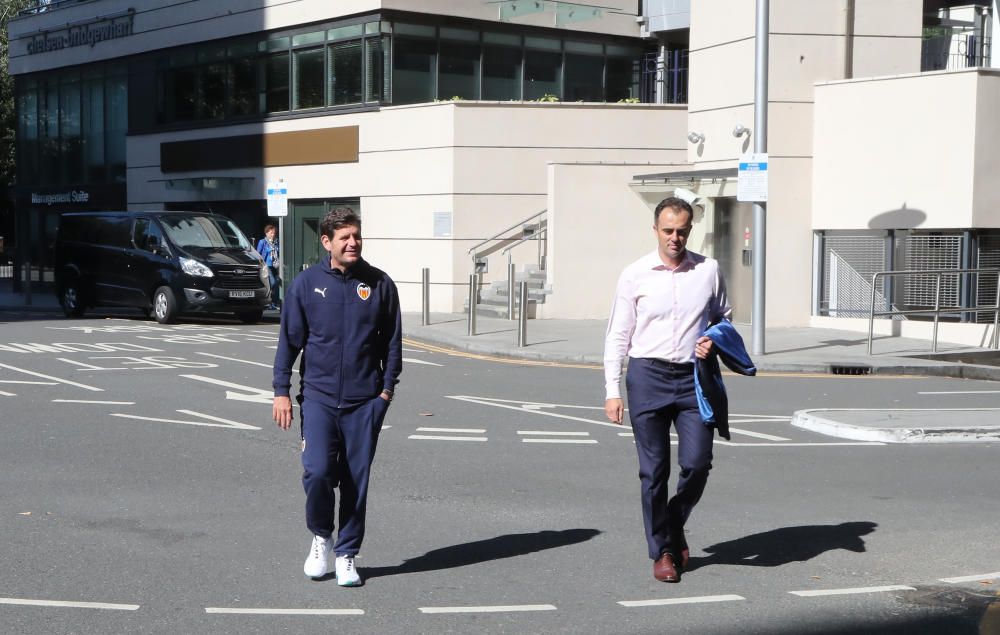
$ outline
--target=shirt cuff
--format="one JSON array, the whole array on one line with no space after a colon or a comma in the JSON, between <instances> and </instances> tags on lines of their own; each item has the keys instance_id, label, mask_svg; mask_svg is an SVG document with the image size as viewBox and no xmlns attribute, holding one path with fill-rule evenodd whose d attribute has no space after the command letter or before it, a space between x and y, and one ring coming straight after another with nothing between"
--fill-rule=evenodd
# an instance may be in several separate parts
<instances>
[{"instance_id":1,"label":"shirt cuff","mask_svg":"<svg viewBox=\"0 0 1000 635\"><path fill-rule=\"evenodd\" d=\"M614 385L610 384L606 385L606 399L621 399L621 393L619 384L616 382Z\"/></svg>"}]
</instances>

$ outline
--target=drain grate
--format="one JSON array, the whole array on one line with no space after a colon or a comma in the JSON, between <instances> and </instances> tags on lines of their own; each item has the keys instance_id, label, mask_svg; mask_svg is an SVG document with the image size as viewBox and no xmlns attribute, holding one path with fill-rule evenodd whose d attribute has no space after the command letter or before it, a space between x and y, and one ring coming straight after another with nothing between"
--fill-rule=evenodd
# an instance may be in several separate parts
<instances>
[{"instance_id":1,"label":"drain grate","mask_svg":"<svg viewBox=\"0 0 1000 635\"><path fill-rule=\"evenodd\" d=\"M870 375L872 371L872 367L868 366L856 366L834 365L830 365L830 371L832 375Z\"/></svg>"}]
</instances>

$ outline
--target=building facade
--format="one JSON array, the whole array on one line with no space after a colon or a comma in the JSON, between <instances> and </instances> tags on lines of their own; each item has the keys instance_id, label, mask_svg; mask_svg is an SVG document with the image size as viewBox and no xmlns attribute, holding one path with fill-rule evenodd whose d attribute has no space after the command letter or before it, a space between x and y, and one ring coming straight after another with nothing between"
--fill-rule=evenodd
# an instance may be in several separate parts
<instances>
[{"instance_id":1,"label":"building facade","mask_svg":"<svg viewBox=\"0 0 1000 635\"><path fill-rule=\"evenodd\" d=\"M462 311L470 273L481 272L482 300L505 288L509 263L541 280L531 312L535 317L605 318L618 269L652 246L650 210L660 198L677 192L694 200L697 219L691 247L721 260L740 321L750 320L750 205L736 200L737 162L752 147L755 3L749 0L462 1L432 0L196 0L64 0L39 4L11 22L9 32L18 114L17 254L44 283L59 213L82 208L207 209L231 216L251 236L260 236L268 217L267 184L285 184L290 212L281 222L287 278L319 256L317 221L331 206L350 205L363 217L369 257L399 281L404 310L420 310L420 269L430 268L433 311ZM989 41L998 14L993 0L770 0L769 166L767 325L860 324L868 310L873 272L889 269L987 266L997 260L1000 188L989 176L1000 157L991 138L1000 82ZM926 279L875 290L881 307L914 307L926 302ZM951 276L948 291L967 307L985 303L997 279ZM942 337L973 340L989 327L981 314L951 314ZM918 337L926 324L916 316L902 325Z\"/></svg>"}]
</instances>

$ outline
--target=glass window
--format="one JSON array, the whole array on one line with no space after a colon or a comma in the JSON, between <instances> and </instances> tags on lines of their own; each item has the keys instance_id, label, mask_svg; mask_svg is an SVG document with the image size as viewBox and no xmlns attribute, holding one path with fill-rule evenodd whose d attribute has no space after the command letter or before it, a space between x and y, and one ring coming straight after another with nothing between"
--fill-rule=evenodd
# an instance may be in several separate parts
<instances>
[{"instance_id":1,"label":"glass window","mask_svg":"<svg viewBox=\"0 0 1000 635\"><path fill-rule=\"evenodd\" d=\"M255 60L249 56L232 57L228 62L228 79L230 87L230 94L229 113L234 116L241 116L254 114L256 105Z\"/></svg>"},{"instance_id":2,"label":"glass window","mask_svg":"<svg viewBox=\"0 0 1000 635\"><path fill-rule=\"evenodd\" d=\"M83 170L83 145L81 119L81 92L78 74L74 73L64 77L60 87L59 119L62 171L65 181L71 183L81 182Z\"/></svg>"},{"instance_id":3,"label":"glass window","mask_svg":"<svg viewBox=\"0 0 1000 635\"><path fill-rule=\"evenodd\" d=\"M226 66L224 62L213 62L203 67L200 72L200 88L201 98L198 104L198 118L221 119L225 114L226 84Z\"/></svg>"},{"instance_id":4,"label":"glass window","mask_svg":"<svg viewBox=\"0 0 1000 635\"><path fill-rule=\"evenodd\" d=\"M197 72L195 66L185 68L172 68L168 70L165 85L165 94L168 100L166 117L168 121L190 121L196 118Z\"/></svg>"},{"instance_id":5,"label":"glass window","mask_svg":"<svg viewBox=\"0 0 1000 635\"><path fill-rule=\"evenodd\" d=\"M96 235L96 242L105 247L120 247L124 248L129 246L130 242L131 219L127 217L104 217L99 219Z\"/></svg>"},{"instance_id":6,"label":"glass window","mask_svg":"<svg viewBox=\"0 0 1000 635\"><path fill-rule=\"evenodd\" d=\"M336 43L329 46L330 56L330 73L331 103L335 105L359 103L363 100L363 73L362 40L355 40Z\"/></svg>"},{"instance_id":7,"label":"glass window","mask_svg":"<svg viewBox=\"0 0 1000 635\"><path fill-rule=\"evenodd\" d=\"M123 75L109 76L105 84L106 120L106 132L105 143L108 168L108 180L115 182L124 182L126 175L126 138L128 127L127 77Z\"/></svg>"},{"instance_id":8,"label":"glass window","mask_svg":"<svg viewBox=\"0 0 1000 635\"><path fill-rule=\"evenodd\" d=\"M327 31L327 36L329 40L349 39L360 38L362 35L362 25L358 24L359 25L353 25L331 29Z\"/></svg>"},{"instance_id":9,"label":"glass window","mask_svg":"<svg viewBox=\"0 0 1000 635\"><path fill-rule=\"evenodd\" d=\"M369 22L364 24L365 34L368 35L374 35L380 33L380 27L379 22Z\"/></svg>"},{"instance_id":10,"label":"glass window","mask_svg":"<svg viewBox=\"0 0 1000 635\"><path fill-rule=\"evenodd\" d=\"M453 97L460 97L464 99L479 99L480 67L480 45L476 43L442 40L440 44L439 79L437 95L439 99L449 99Z\"/></svg>"},{"instance_id":11,"label":"glass window","mask_svg":"<svg viewBox=\"0 0 1000 635\"><path fill-rule=\"evenodd\" d=\"M133 243L136 248L149 251L154 244L151 244L150 238L155 239L155 245L164 245L163 235L158 225L149 219L143 218L137 218L133 227Z\"/></svg>"},{"instance_id":12,"label":"glass window","mask_svg":"<svg viewBox=\"0 0 1000 635\"><path fill-rule=\"evenodd\" d=\"M85 180L89 182L102 182L106 180L105 150L104 99L104 84L103 77L84 81L83 86L82 104L83 149L85 168Z\"/></svg>"},{"instance_id":13,"label":"glass window","mask_svg":"<svg viewBox=\"0 0 1000 635\"><path fill-rule=\"evenodd\" d=\"M534 50L525 50L524 73L524 100L536 100L547 95L553 95L558 98L562 98L561 90L562 54L557 52Z\"/></svg>"},{"instance_id":14,"label":"glass window","mask_svg":"<svg viewBox=\"0 0 1000 635\"><path fill-rule=\"evenodd\" d=\"M617 102L624 99L639 97L639 71L637 58L607 57L606 102Z\"/></svg>"},{"instance_id":15,"label":"glass window","mask_svg":"<svg viewBox=\"0 0 1000 635\"><path fill-rule=\"evenodd\" d=\"M296 35L292 37L292 46L308 45L321 43L325 41L325 32L321 31L311 33Z\"/></svg>"},{"instance_id":16,"label":"glass window","mask_svg":"<svg viewBox=\"0 0 1000 635\"><path fill-rule=\"evenodd\" d=\"M46 80L39 82L39 175L43 182L54 183L60 183L59 162L58 103L58 84L51 76Z\"/></svg>"},{"instance_id":17,"label":"glass window","mask_svg":"<svg viewBox=\"0 0 1000 635\"><path fill-rule=\"evenodd\" d=\"M263 65L262 108L265 113L287 111L289 107L289 71L288 67L289 53L280 53L264 58Z\"/></svg>"},{"instance_id":18,"label":"glass window","mask_svg":"<svg viewBox=\"0 0 1000 635\"><path fill-rule=\"evenodd\" d=\"M324 87L324 49L317 49L302 50L293 52L293 66L295 109L302 109L320 107L324 106L326 102Z\"/></svg>"},{"instance_id":19,"label":"glass window","mask_svg":"<svg viewBox=\"0 0 1000 635\"><path fill-rule=\"evenodd\" d=\"M16 80L18 91L18 145L19 149L18 164L19 179L23 179L21 183L35 183L37 179L37 164L39 144L38 115L38 90L35 80Z\"/></svg>"},{"instance_id":20,"label":"glass window","mask_svg":"<svg viewBox=\"0 0 1000 635\"><path fill-rule=\"evenodd\" d=\"M218 221L206 216L163 215L161 221L171 241L178 247L187 251L193 248L208 248L212 249L229 248L253 249L248 240L231 220Z\"/></svg>"},{"instance_id":21,"label":"glass window","mask_svg":"<svg viewBox=\"0 0 1000 635\"><path fill-rule=\"evenodd\" d=\"M395 50L393 56L393 103L400 104L431 102L435 97L437 57L437 41L396 36L394 40ZM397 34L403 25L396 24Z\"/></svg>"},{"instance_id":22,"label":"glass window","mask_svg":"<svg viewBox=\"0 0 1000 635\"><path fill-rule=\"evenodd\" d=\"M522 50L518 39L515 35L516 45L499 45L485 44L483 52L483 99L492 100L520 100L522 96Z\"/></svg>"},{"instance_id":23,"label":"glass window","mask_svg":"<svg viewBox=\"0 0 1000 635\"><path fill-rule=\"evenodd\" d=\"M603 101L603 84L604 60L602 56L586 55L567 52L565 56L565 88L564 100L569 101L579 101L596 102Z\"/></svg>"},{"instance_id":24,"label":"glass window","mask_svg":"<svg viewBox=\"0 0 1000 635\"><path fill-rule=\"evenodd\" d=\"M387 37L382 38L369 38L365 40L366 52L366 101L370 102L391 101L391 96L389 88L389 79L391 75L389 67L391 39Z\"/></svg>"},{"instance_id":25,"label":"glass window","mask_svg":"<svg viewBox=\"0 0 1000 635\"><path fill-rule=\"evenodd\" d=\"M435 27L431 26L400 23L396 23L394 27L396 35L416 36L421 37L432 38L436 37Z\"/></svg>"},{"instance_id":26,"label":"glass window","mask_svg":"<svg viewBox=\"0 0 1000 635\"><path fill-rule=\"evenodd\" d=\"M290 45L290 37L283 37L260 42L257 49L261 52L267 52L280 51L284 49L288 49Z\"/></svg>"}]
</instances>

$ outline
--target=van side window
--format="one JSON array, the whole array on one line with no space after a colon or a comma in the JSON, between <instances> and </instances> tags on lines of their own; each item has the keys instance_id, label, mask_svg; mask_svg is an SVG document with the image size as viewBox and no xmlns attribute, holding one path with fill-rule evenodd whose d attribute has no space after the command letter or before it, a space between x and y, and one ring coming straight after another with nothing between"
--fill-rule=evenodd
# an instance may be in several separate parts
<instances>
[{"instance_id":1,"label":"van side window","mask_svg":"<svg viewBox=\"0 0 1000 635\"><path fill-rule=\"evenodd\" d=\"M130 239L131 219L124 217L100 217L98 220L98 230L95 242L103 246L126 248L130 246Z\"/></svg>"},{"instance_id":2,"label":"van side window","mask_svg":"<svg viewBox=\"0 0 1000 635\"><path fill-rule=\"evenodd\" d=\"M155 244L162 247L164 244L163 236L161 231L157 224L146 218L138 218L135 222L133 230L133 242L136 248L148 251L152 251L149 237L155 237Z\"/></svg>"}]
</instances>

